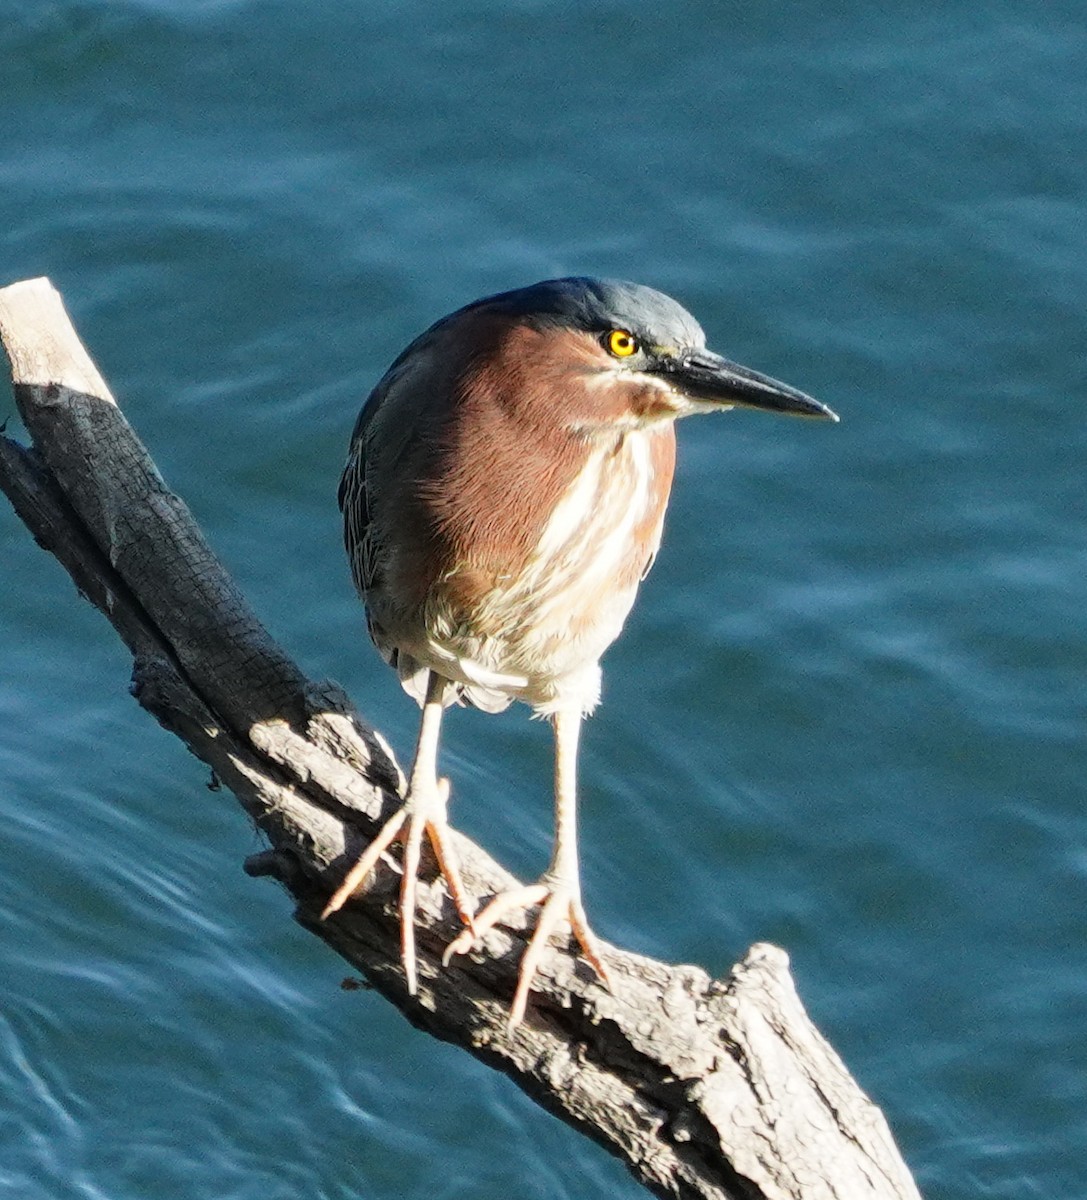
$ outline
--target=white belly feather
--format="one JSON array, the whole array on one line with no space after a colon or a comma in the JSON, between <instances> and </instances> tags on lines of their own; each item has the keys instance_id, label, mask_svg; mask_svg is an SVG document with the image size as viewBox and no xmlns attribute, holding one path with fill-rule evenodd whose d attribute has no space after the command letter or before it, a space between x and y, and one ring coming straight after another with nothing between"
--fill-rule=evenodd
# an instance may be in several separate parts
<instances>
[{"instance_id":1,"label":"white belly feather","mask_svg":"<svg viewBox=\"0 0 1087 1200\"><path fill-rule=\"evenodd\" d=\"M619 442L593 448L582 471L556 506L525 569L515 577L500 579L479 605L473 630L487 630L486 638L453 625L439 603L428 612L426 658L440 672L463 683L494 690L531 704L540 715L575 704L588 713L599 700L599 657L619 633L633 603L643 562L656 550L661 528L654 528L650 545L635 546L637 532L645 523L653 492L651 434L631 429Z\"/></svg>"}]
</instances>

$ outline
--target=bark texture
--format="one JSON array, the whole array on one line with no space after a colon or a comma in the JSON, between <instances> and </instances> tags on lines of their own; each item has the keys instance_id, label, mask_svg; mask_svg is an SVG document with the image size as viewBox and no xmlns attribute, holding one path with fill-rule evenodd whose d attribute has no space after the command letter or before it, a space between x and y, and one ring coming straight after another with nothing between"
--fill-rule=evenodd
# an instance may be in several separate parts
<instances>
[{"instance_id":1,"label":"bark texture","mask_svg":"<svg viewBox=\"0 0 1087 1200\"><path fill-rule=\"evenodd\" d=\"M403 778L385 741L357 714L336 684L311 682L272 640L207 545L184 503L168 488L87 355L53 286L41 278L0 289L0 334L10 363L16 400L32 446L0 437L0 484L34 537L64 565L82 593L104 613L134 654L133 692L140 703L212 768L267 837L271 848L245 864L250 873L278 878L296 901L296 918L347 960L418 1027L462 1047L507 1075L544 1106L621 1157L644 1187L661 1197L765 1200L918 1197L881 1113L865 1096L802 1009L782 949L756 944L725 980L715 980L698 967L668 965L605 946L614 989L607 992L575 957L556 947L540 969L525 1023L511 1035L505 1022L525 933L516 924L491 931L482 950L441 968L441 950L459 927L449 899L432 871L421 880L418 913L419 995L407 996L399 963L395 864L383 862L366 894L326 923L317 914L349 863L395 806ZM509 887L511 879L479 846L457 837L467 887L479 898Z\"/></svg>"}]
</instances>

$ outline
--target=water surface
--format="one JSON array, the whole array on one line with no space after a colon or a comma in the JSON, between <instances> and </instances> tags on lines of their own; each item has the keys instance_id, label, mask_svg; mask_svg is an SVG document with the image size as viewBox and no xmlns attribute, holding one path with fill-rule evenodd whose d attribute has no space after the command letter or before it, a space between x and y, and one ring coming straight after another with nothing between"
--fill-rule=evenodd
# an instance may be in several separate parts
<instances>
[{"instance_id":1,"label":"water surface","mask_svg":"<svg viewBox=\"0 0 1087 1200\"><path fill-rule=\"evenodd\" d=\"M49 273L130 418L272 630L311 675L336 677L407 753L417 715L369 646L340 550L334 490L356 408L394 354L427 323L476 296L560 273L607 273L660 286L693 308L719 350L821 396L844 417L836 428L742 413L687 422L663 551L624 635L605 659L605 701L585 733L583 861L589 913L604 938L722 974L757 939L786 946L810 1012L885 1112L928 1197L1073 1197L1087 1194L1087 823L1082 802L1087 538L1083 521L1086 27L1072 4L794 5L467 3L440 17L431 5L23 0L0 20L0 258L3 281ZM643 1195L618 1165L474 1061L418 1034L376 996L339 990L344 964L292 923L286 897L239 869L259 843L228 794L206 790L207 772L126 696L129 663L116 638L7 511L0 514L0 815L0 1191L34 1200L61 1198L564 1198ZM546 861L551 822L547 731L520 712L451 715L445 746L458 823L525 877Z\"/></svg>"}]
</instances>

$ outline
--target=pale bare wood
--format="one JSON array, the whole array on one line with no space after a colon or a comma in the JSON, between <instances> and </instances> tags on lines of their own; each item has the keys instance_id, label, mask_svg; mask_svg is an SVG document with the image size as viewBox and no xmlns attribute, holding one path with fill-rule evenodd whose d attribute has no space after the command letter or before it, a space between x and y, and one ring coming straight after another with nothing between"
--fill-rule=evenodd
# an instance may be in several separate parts
<instances>
[{"instance_id":1,"label":"pale bare wood","mask_svg":"<svg viewBox=\"0 0 1087 1200\"><path fill-rule=\"evenodd\" d=\"M658 1196L693 1198L902 1198L919 1196L879 1110L865 1097L801 1007L782 950L755 945L726 980L714 980L696 966L670 966L604 946L612 990L605 990L577 958L555 949L543 963L524 1025L510 1036L505 1021L524 942L523 927L491 931L485 949L442 969L439 956L459 925L441 885L421 883L418 909L419 995L408 996L399 964L395 868L382 866L367 895L324 923L318 912L345 868L393 807L403 779L384 741L357 715L336 685L309 682L266 632L208 547L184 504L167 489L148 454L118 409L47 280L32 280L0 290L0 330L33 449L0 438L0 484L35 537L58 557L84 594L105 613L134 653L134 692L141 703L210 765L268 837L273 849L250 860L250 872L278 877L297 902L296 918L346 958L417 1025L464 1048L510 1077L540 1103L620 1156L643 1184ZM493 895L516 883L478 847L455 834L466 885L477 896Z\"/></svg>"},{"instance_id":2,"label":"pale bare wood","mask_svg":"<svg viewBox=\"0 0 1087 1200\"><path fill-rule=\"evenodd\" d=\"M43 387L62 381L71 390L85 392L111 404L115 402L104 380L83 346L69 318L60 295L46 277L9 284L0 297L0 339L9 358L13 382ZM36 332L31 338L24 335L30 328Z\"/></svg>"}]
</instances>

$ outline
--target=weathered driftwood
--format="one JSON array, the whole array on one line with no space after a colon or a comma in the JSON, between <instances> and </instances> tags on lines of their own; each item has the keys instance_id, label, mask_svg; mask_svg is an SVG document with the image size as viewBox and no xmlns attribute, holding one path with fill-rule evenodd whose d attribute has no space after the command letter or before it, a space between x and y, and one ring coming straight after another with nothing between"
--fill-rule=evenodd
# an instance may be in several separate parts
<instances>
[{"instance_id":1,"label":"weathered driftwood","mask_svg":"<svg viewBox=\"0 0 1087 1200\"><path fill-rule=\"evenodd\" d=\"M440 883L421 885L419 903L419 995L407 996L398 956L395 864L385 862L368 894L326 923L317 914L347 865L393 805L402 777L384 741L357 715L336 685L309 682L269 636L207 546L184 503L169 491L82 346L53 287L43 278L0 289L0 333L11 364L16 400L33 446L0 438L0 483L35 538L61 561L80 589L111 621L134 655L133 693L142 705L189 746L234 793L272 845L246 868L281 880L297 903L296 918L351 963L417 1026L466 1049L511 1078L540 1103L618 1155L648 1190L665 1197L872 1198L919 1196L880 1112L860 1091L835 1053L810 1023L796 995L783 950L755 945L724 981L696 967L668 965L606 947L614 989L606 991L576 959L557 947L543 965L524 1024L510 1036L505 1023L524 931L501 928L487 936L485 950L441 968L439 955L458 924ZM458 837L466 884L480 898L509 886L509 876L478 847Z\"/></svg>"}]
</instances>

